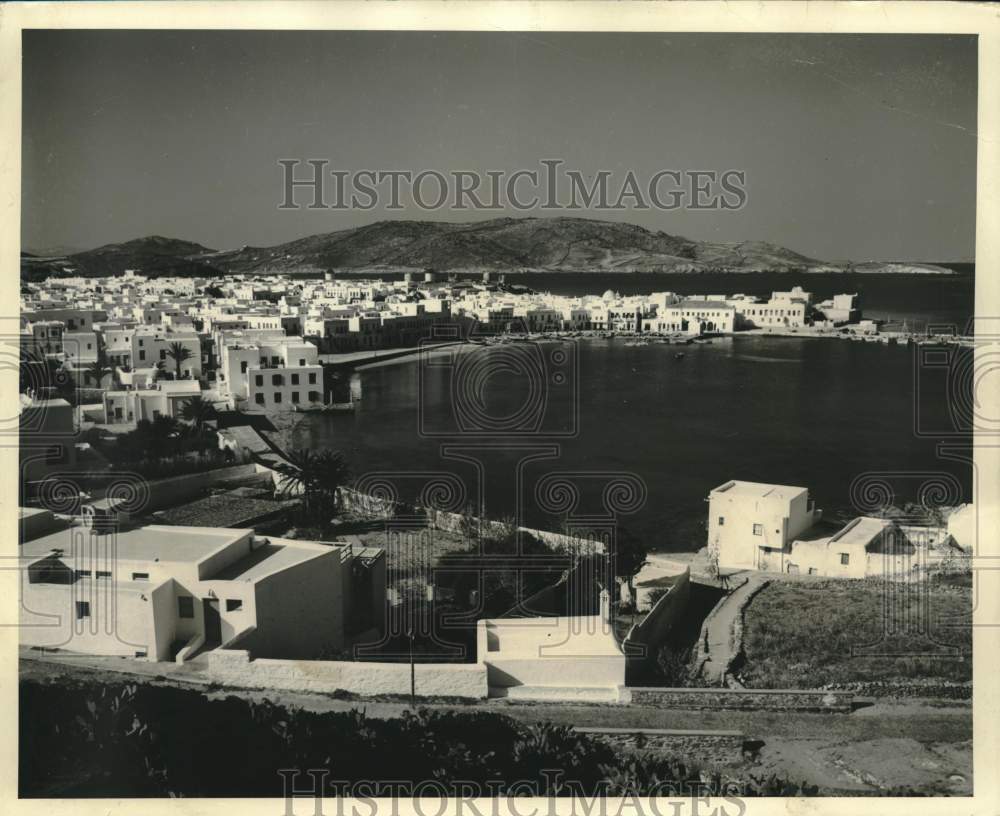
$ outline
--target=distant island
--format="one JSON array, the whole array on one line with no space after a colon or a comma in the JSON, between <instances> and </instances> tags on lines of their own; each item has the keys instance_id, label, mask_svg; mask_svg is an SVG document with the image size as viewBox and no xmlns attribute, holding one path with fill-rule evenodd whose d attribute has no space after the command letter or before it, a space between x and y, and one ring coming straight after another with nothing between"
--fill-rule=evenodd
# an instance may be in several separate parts
<instances>
[{"instance_id":1,"label":"distant island","mask_svg":"<svg viewBox=\"0 0 1000 816\"><path fill-rule=\"evenodd\" d=\"M187 276L210 277L227 274L306 271L387 272L414 270L462 271L646 273L743 273L766 272L954 275L955 271L941 265L912 262L831 262L813 259L772 243L756 241L725 243L693 240L624 223L577 218L525 218L496 219L463 224L389 219L365 226L310 236L275 246L216 250L189 241L153 236L68 254L21 253L22 279L31 281L51 276L104 276L121 274L127 269L137 269L150 276Z\"/></svg>"}]
</instances>

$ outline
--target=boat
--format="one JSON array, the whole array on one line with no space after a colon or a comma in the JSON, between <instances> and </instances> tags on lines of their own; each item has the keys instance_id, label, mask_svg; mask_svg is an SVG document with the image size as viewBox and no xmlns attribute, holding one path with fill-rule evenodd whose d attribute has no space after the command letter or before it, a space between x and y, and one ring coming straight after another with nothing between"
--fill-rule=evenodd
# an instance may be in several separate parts
<instances>
[{"instance_id":1,"label":"boat","mask_svg":"<svg viewBox=\"0 0 1000 816\"><path fill-rule=\"evenodd\" d=\"M675 359L682 359L686 356L684 352L676 352L674 356Z\"/></svg>"}]
</instances>

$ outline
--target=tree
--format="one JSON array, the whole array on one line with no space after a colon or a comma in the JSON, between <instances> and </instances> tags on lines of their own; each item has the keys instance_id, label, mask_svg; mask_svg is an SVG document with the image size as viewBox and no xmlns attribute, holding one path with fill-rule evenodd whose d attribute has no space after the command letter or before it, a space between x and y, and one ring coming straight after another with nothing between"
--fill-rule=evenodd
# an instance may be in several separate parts
<instances>
[{"instance_id":1,"label":"tree","mask_svg":"<svg viewBox=\"0 0 1000 816\"><path fill-rule=\"evenodd\" d=\"M193 356L191 351L180 341L174 341L169 347L166 353L175 362L176 374L176 379L181 379L181 368L182 364Z\"/></svg>"},{"instance_id":2,"label":"tree","mask_svg":"<svg viewBox=\"0 0 1000 816\"><path fill-rule=\"evenodd\" d=\"M309 449L298 449L287 452L284 460L271 466L282 476L281 492L286 495L302 495L303 511L307 518L315 518L323 507L333 508L336 490L350 478L349 470L343 455L336 451L326 450L316 453Z\"/></svg>"},{"instance_id":3,"label":"tree","mask_svg":"<svg viewBox=\"0 0 1000 816\"><path fill-rule=\"evenodd\" d=\"M199 395L191 398L184 403L181 409L181 416L184 420L192 423L199 434L203 431L206 422L216 417L217 413L213 405Z\"/></svg>"},{"instance_id":4,"label":"tree","mask_svg":"<svg viewBox=\"0 0 1000 816\"><path fill-rule=\"evenodd\" d=\"M714 580L718 580L721 578L720 559L720 547L718 533L707 549L707 570L710 577Z\"/></svg>"},{"instance_id":5,"label":"tree","mask_svg":"<svg viewBox=\"0 0 1000 816\"><path fill-rule=\"evenodd\" d=\"M160 415L151 420L141 420L137 423L136 430L124 436L117 446L127 458L138 460L143 459L160 459L177 450L177 437L179 433L179 424L174 418L164 415Z\"/></svg>"},{"instance_id":6,"label":"tree","mask_svg":"<svg viewBox=\"0 0 1000 816\"><path fill-rule=\"evenodd\" d=\"M632 581L646 563L648 551L647 545L624 527L618 527L615 543L615 558L614 567L615 577L626 581L631 591Z\"/></svg>"},{"instance_id":7,"label":"tree","mask_svg":"<svg viewBox=\"0 0 1000 816\"><path fill-rule=\"evenodd\" d=\"M105 353L102 350L98 352L97 358L87 369L97 388L101 388L105 376L110 373L113 373L114 369L110 366Z\"/></svg>"},{"instance_id":8,"label":"tree","mask_svg":"<svg viewBox=\"0 0 1000 816\"><path fill-rule=\"evenodd\" d=\"M211 285L207 286L202 290L205 295L215 298L220 298L224 297L224 292L219 286Z\"/></svg>"}]
</instances>

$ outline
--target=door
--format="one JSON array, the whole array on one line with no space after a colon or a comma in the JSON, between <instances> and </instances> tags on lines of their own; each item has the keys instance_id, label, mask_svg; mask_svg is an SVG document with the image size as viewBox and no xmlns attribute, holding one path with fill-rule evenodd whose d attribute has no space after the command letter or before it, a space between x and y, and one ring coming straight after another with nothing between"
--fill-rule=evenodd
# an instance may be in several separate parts
<instances>
[{"instance_id":1,"label":"door","mask_svg":"<svg viewBox=\"0 0 1000 816\"><path fill-rule=\"evenodd\" d=\"M221 643L221 619L218 599L211 599L205 598L203 602L205 637L206 644L213 644L217 645Z\"/></svg>"}]
</instances>

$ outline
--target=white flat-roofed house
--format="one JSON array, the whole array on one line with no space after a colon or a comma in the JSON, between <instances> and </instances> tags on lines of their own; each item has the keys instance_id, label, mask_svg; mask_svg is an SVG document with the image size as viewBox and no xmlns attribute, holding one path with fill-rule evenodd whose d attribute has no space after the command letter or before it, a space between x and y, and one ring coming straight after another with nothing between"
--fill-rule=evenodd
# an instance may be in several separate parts
<instances>
[{"instance_id":1,"label":"white flat-roofed house","mask_svg":"<svg viewBox=\"0 0 1000 816\"><path fill-rule=\"evenodd\" d=\"M53 472L71 470L76 462L77 452L75 445L78 439L77 434L74 408L64 399L39 399L24 395L20 395L19 442L20 477L24 485L41 479Z\"/></svg>"},{"instance_id":2,"label":"white flat-roofed house","mask_svg":"<svg viewBox=\"0 0 1000 816\"><path fill-rule=\"evenodd\" d=\"M735 326L735 309L724 301L712 300L686 300L656 308L656 315L643 321L643 330L666 334L677 333L697 335L705 333L715 334L720 333L724 334L733 333Z\"/></svg>"},{"instance_id":3,"label":"white flat-roofed house","mask_svg":"<svg viewBox=\"0 0 1000 816\"><path fill-rule=\"evenodd\" d=\"M201 342L196 332L192 330L171 332L152 326L142 326L137 328L132 336L132 367L141 368L151 365L161 364L164 371L176 374L179 368L181 377L198 379L202 373L202 359ZM180 344L190 355L179 362L170 355L175 344Z\"/></svg>"},{"instance_id":4,"label":"white flat-roofed house","mask_svg":"<svg viewBox=\"0 0 1000 816\"><path fill-rule=\"evenodd\" d=\"M323 366L318 363L318 348L298 336L274 341L264 339L254 343L230 342L222 348L218 381L220 394L234 406L239 405L251 410L290 411L324 401Z\"/></svg>"},{"instance_id":5,"label":"white flat-roofed house","mask_svg":"<svg viewBox=\"0 0 1000 816\"><path fill-rule=\"evenodd\" d=\"M945 528L902 524L891 519L861 516L839 526L822 521L822 513L814 507L806 488L737 481L730 481L709 493L708 546L718 552L720 569L729 570L754 570L852 579L881 578L896 581L921 580L951 556L961 554L961 550Z\"/></svg>"},{"instance_id":6,"label":"white flat-roofed house","mask_svg":"<svg viewBox=\"0 0 1000 816\"><path fill-rule=\"evenodd\" d=\"M184 404L194 397L201 395L201 384L196 380L159 380L144 388L110 391L103 393L104 415L104 424L130 424L145 420L151 421L162 415L179 419Z\"/></svg>"},{"instance_id":7,"label":"white flat-roofed house","mask_svg":"<svg viewBox=\"0 0 1000 816\"><path fill-rule=\"evenodd\" d=\"M807 300L787 297L790 293L773 293L779 296L763 303L750 300L741 301L735 304L737 309L737 323L743 329L763 328L781 329L790 328L800 328L806 325L810 307Z\"/></svg>"},{"instance_id":8,"label":"white flat-roofed house","mask_svg":"<svg viewBox=\"0 0 1000 816\"><path fill-rule=\"evenodd\" d=\"M857 293L851 294L839 294L818 304L816 308L822 313L825 319L836 324L852 323L858 321L861 317L860 300Z\"/></svg>"},{"instance_id":9,"label":"white flat-roofed house","mask_svg":"<svg viewBox=\"0 0 1000 816\"><path fill-rule=\"evenodd\" d=\"M170 526L148 526L114 532L75 524L21 543L21 557L28 562L21 579L21 644L91 654L145 657L151 660L188 659L201 650L240 640L238 646L262 657L313 658L344 646L345 583L344 564L350 565L347 547L256 536L253 530Z\"/></svg>"},{"instance_id":10,"label":"white flat-roofed house","mask_svg":"<svg viewBox=\"0 0 1000 816\"><path fill-rule=\"evenodd\" d=\"M791 551L791 542L822 517L809 498L808 488L732 480L712 490L709 495L708 546L717 550L720 568L735 569L755 569L784 571L783 556Z\"/></svg>"}]
</instances>

